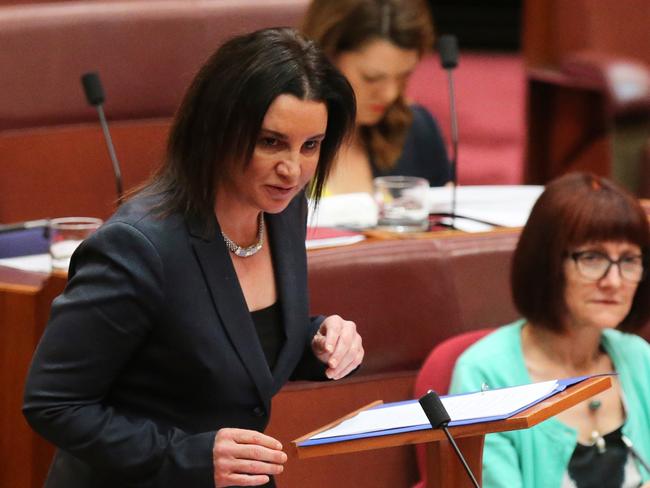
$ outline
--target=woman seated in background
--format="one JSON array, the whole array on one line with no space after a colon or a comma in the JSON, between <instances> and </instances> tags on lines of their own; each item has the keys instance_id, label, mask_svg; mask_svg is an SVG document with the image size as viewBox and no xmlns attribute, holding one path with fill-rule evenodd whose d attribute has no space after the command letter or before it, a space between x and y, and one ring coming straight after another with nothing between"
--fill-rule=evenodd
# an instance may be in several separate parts
<instances>
[{"instance_id":1,"label":"woman seated in background","mask_svg":"<svg viewBox=\"0 0 650 488\"><path fill-rule=\"evenodd\" d=\"M650 239L647 217L636 199L609 181L589 174L579 173L564 176L550 183L535 205L522 233L513 257L511 283L514 302L523 319L503 327L479 341L462 354L456 364L450 390L454 393L480 390L483 384L496 388L554 379L615 372L613 387L531 429L486 435L483 463L483 486L487 488L502 487L552 488L589 487L607 488L650 487L650 474L639 459L650 460L650 346L642 337L628 333L646 325L650 317L650 285L645 275Z\"/></svg>"},{"instance_id":2,"label":"woman seated in background","mask_svg":"<svg viewBox=\"0 0 650 488\"><path fill-rule=\"evenodd\" d=\"M357 102L356 130L349 144L343 148L327 181L326 192L330 194L372 191L372 178L385 175L417 176L427 179L431 186L442 186L451 179L450 168L444 143L438 125L426 109L417 105L408 106L403 93L409 77L422 57L433 45L433 31L428 7L422 0L312 0L304 20L303 32L320 45L330 59L348 79L353 87Z\"/></svg>"}]
</instances>

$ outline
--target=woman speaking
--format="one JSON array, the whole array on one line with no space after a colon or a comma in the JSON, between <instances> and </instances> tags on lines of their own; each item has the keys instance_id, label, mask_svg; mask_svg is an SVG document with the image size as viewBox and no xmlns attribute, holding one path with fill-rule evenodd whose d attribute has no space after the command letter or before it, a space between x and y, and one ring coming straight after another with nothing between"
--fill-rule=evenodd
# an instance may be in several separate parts
<instances>
[{"instance_id":1,"label":"woman speaking","mask_svg":"<svg viewBox=\"0 0 650 488\"><path fill-rule=\"evenodd\" d=\"M172 126L165 162L154 178L78 249L70 265L68 286L53 304L51 318L35 354L26 385L24 413L34 429L58 447L46 484L48 488L101 487L208 487L273 485L272 476L281 473L286 456L279 441L261 434L269 421L271 398L290 379L339 379L357 368L364 355L355 324L336 316L309 318L308 309L305 240L306 208L305 187L311 180L310 193L317 201L337 149L353 124L355 102L350 86L313 44L289 29L268 29L233 39L222 46L202 67L185 96Z\"/></svg>"}]
</instances>

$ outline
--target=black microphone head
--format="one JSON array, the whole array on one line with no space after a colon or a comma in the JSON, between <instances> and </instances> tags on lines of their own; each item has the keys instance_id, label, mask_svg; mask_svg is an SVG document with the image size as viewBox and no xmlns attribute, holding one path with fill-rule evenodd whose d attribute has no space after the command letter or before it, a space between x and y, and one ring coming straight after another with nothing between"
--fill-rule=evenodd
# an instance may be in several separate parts
<instances>
[{"instance_id":1,"label":"black microphone head","mask_svg":"<svg viewBox=\"0 0 650 488\"><path fill-rule=\"evenodd\" d=\"M458 45L457 38L453 35L441 35L438 40L438 48L441 60L441 64L444 69L454 69L458 64Z\"/></svg>"},{"instance_id":2,"label":"black microphone head","mask_svg":"<svg viewBox=\"0 0 650 488\"><path fill-rule=\"evenodd\" d=\"M430 391L418 400L424 412L433 428L436 429L447 425L451 420L449 415L436 392L430 390Z\"/></svg>"},{"instance_id":3,"label":"black microphone head","mask_svg":"<svg viewBox=\"0 0 650 488\"><path fill-rule=\"evenodd\" d=\"M82 75L81 80L88 103L94 106L102 104L105 100L104 91L99 76L98 72L89 72Z\"/></svg>"}]
</instances>

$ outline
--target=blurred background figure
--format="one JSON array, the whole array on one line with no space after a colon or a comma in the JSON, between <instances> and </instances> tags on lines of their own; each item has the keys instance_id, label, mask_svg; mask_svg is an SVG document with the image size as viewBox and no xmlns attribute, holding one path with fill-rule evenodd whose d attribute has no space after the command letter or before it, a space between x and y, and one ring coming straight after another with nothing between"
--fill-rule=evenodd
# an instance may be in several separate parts
<instances>
[{"instance_id":1,"label":"blurred background figure","mask_svg":"<svg viewBox=\"0 0 650 488\"><path fill-rule=\"evenodd\" d=\"M483 487L503 487L556 488L587 487L612 488L650 486L647 465L650 453L650 346L642 338L628 332L637 330L650 319L650 286L646 274L650 236L646 214L634 197L608 180L586 173L575 173L563 176L549 184L535 205L522 233L513 257L511 280L513 299L522 319L499 329L470 347L456 363L450 390L454 393L480 390L484 384L496 388L554 379L616 372L613 387L531 429L486 435L483 468Z\"/></svg>"},{"instance_id":2,"label":"blurred background figure","mask_svg":"<svg viewBox=\"0 0 650 488\"><path fill-rule=\"evenodd\" d=\"M340 153L326 185L326 194L372 191L372 178L382 175L398 175L423 177L433 186L442 186L450 180L450 169L445 147L437 122L423 106L408 104L404 92L408 80L423 55L431 50L434 40L430 13L426 4L420 0L314 0L310 5L303 23L303 30L306 35L318 42L330 59L351 82L357 101L356 131L350 143Z\"/></svg>"}]
</instances>

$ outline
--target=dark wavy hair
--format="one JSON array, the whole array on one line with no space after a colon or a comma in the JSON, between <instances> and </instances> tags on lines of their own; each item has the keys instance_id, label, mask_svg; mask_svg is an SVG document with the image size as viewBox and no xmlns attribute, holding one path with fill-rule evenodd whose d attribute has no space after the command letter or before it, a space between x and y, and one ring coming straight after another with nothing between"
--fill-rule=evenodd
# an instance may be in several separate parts
<instances>
[{"instance_id":1,"label":"dark wavy hair","mask_svg":"<svg viewBox=\"0 0 650 488\"><path fill-rule=\"evenodd\" d=\"M521 235L513 257L511 277L512 295L518 311L531 323L557 331L562 331L567 309L564 297L566 282L562 265L569 251L589 242L622 241L638 245L642 251L646 266L650 243L650 234L647 216L637 199L609 180L587 173L571 173L555 180L548 185L534 206ZM619 326L624 330L636 330L646 324L650 317L650 282L645 278L638 286L629 314Z\"/></svg>"},{"instance_id":2,"label":"dark wavy hair","mask_svg":"<svg viewBox=\"0 0 650 488\"><path fill-rule=\"evenodd\" d=\"M165 161L146 186L146 191L163 195L158 210L164 213L177 211L200 218L206 225L214 213L215 195L216 189L232 172L249 164L267 109L280 94L291 94L302 100L318 101L326 104L328 117L325 137L322 144L316 171L310 187L310 195L317 203L339 146L353 128L356 108L353 90L347 81L314 43L290 28L270 28L233 38L222 45L201 68L188 89L174 119L169 136Z\"/></svg>"},{"instance_id":3,"label":"dark wavy hair","mask_svg":"<svg viewBox=\"0 0 650 488\"><path fill-rule=\"evenodd\" d=\"M431 15L427 5L423 0L312 0L303 22L302 30L306 36L316 41L329 57L333 59L342 52L354 51L363 47L366 43L379 39L387 40L402 49L415 50L422 56L433 48L434 36ZM361 134L378 167L385 170L394 166L402 151L407 131L412 121L412 114L403 96L402 94L388 109L385 115L377 125L361 127Z\"/></svg>"}]
</instances>

